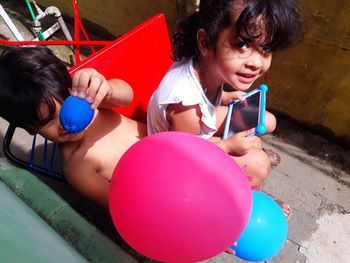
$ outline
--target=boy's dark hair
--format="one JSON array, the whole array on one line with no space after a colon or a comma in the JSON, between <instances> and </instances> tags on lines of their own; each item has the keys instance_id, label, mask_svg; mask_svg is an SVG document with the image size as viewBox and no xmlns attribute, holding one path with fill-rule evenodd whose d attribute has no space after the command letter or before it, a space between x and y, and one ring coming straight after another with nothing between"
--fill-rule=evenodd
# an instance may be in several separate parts
<instances>
[{"instance_id":1,"label":"boy's dark hair","mask_svg":"<svg viewBox=\"0 0 350 263\"><path fill-rule=\"evenodd\" d=\"M301 33L301 21L300 12L297 0L201 0L199 6L199 10L179 20L177 24L172 38L173 48L173 60L178 61L184 58L197 58L200 54L198 49L197 40L197 31L201 28L205 30L208 35L208 46L214 48L216 44L218 33L231 25L235 26L238 36L249 43L260 37L261 33L256 30L261 24L266 31L266 36L268 36L264 41L263 45L268 46L269 50L274 51L283 49L300 39Z\"/></svg>"},{"instance_id":2,"label":"boy's dark hair","mask_svg":"<svg viewBox=\"0 0 350 263\"><path fill-rule=\"evenodd\" d=\"M61 102L69 95L69 89L72 84L72 79L66 67L62 61L54 55L50 49L45 47L36 46L36 47L13 47L6 50L0 55L0 115L10 123L23 128L30 132L34 132L36 128L38 128L46 123L55 112L56 109L54 99ZM41 105L46 105L49 111L49 118L44 119L39 110Z\"/></svg>"}]
</instances>

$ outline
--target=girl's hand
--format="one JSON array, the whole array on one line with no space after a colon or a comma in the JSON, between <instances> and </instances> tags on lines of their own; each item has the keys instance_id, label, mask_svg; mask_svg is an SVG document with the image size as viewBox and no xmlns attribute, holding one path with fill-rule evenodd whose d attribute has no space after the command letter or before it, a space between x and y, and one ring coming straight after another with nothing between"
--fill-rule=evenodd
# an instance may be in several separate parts
<instances>
[{"instance_id":1,"label":"girl's hand","mask_svg":"<svg viewBox=\"0 0 350 263\"><path fill-rule=\"evenodd\" d=\"M222 141L226 146L227 152L233 155L238 156L242 156L247 154L250 149L254 146L257 140L257 138L258 137L250 135L254 132L254 129L250 129L252 130L243 131L233 135Z\"/></svg>"},{"instance_id":2,"label":"girl's hand","mask_svg":"<svg viewBox=\"0 0 350 263\"><path fill-rule=\"evenodd\" d=\"M227 105L234 100L239 99L237 100L244 101L245 101L245 98L242 96L247 93L246 92L240 91L233 91L229 92L223 91L221 101L223 105Z\"/></svg>"},{"instance_id":3,"label":"girl's hand","mask_svg":"<svg viewBox=\"0 0 350 263\"><path fill-rule=\"evenodd\" d=\"M77 96L81 98L85 98L88 102L92 104L91 106L94 110L98 107L103 100L108 100L112 95L113 89L104 76L94 69L92 68L88 68L77 71L73 76L72 81L71 96Z\"/></svg>"}]
</instances>

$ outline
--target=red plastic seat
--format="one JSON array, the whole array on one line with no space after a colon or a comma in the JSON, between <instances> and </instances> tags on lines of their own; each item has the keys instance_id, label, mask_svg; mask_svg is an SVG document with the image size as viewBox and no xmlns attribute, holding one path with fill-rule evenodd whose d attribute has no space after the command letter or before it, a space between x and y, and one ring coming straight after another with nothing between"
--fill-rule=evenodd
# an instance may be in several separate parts
<instances>
[{"instance_id":1,"label":"red plastic seat","mask_svg":"<svg viewBox=\"0 0 350 263\"><path fill-rule=\"evenodd\" d=\"M134 100L130 106L116 109L120 113L138 121L146 122L146 116L148 101L153 92L172 63L171 57L171 47L167 28L165 18L163 14L158 14L135 28L118 39L113 43L90 56L77 66L71 68L71 74L78 70L87 67L95 68L107 78L118 78L122 79L130 84L134 91Z\"/></svg>"}]
</instances>

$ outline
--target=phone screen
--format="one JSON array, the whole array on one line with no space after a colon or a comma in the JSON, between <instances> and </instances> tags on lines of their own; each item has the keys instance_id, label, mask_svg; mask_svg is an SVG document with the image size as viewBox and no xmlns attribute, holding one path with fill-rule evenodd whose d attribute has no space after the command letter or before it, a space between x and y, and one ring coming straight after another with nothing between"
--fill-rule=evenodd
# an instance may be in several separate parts
<instances>
[{"instance_id":1,"label":"phone screen","mask_svg":"<svg viewBox=\"0 0 350 263\"><path fill-rule=\"evenodd\" d=\"M247 97L245 101L241 102L241 101L234 103L232 109L232 113L229 126L229 135L254 128L258 125L259 121L260 100L261 94L261 90L258 91Z\"/></svg>"}]
</instances>

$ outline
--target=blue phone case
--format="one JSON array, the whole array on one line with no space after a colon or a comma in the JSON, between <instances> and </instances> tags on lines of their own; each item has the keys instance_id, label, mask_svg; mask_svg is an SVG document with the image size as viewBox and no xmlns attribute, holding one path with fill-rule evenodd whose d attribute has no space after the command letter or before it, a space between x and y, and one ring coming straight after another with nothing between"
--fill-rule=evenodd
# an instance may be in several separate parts
<instances>
[{"instance_id":1,"label":"blue phone case","mask_svg":"<svg viewBox=\"0 0 350 263\"><path fill-rule=\"evenodd\" d=\"M266 93L268 90L268 86L265 84L261 84L259 87L249 92L242 97L246 98L256 93L257 90L261 90L260 97L259 111L258 118L258 124L255 128L255 133L252 135L262 135L266 133L265 117L266 107ZM224 139L228 137L229 133L231 119L233 107L233 105L239 102L239 100L235 100L228 104L228 111L225 123L223 138Z\"/></svg>"}]
</instances>

